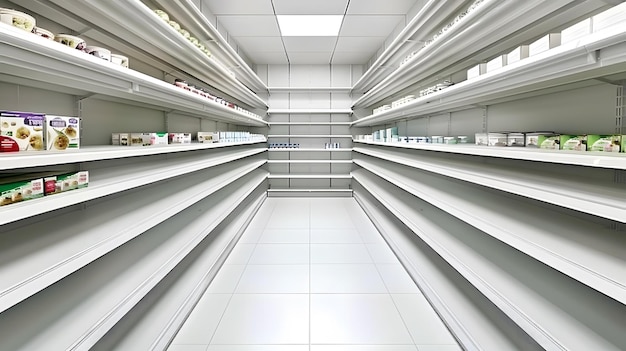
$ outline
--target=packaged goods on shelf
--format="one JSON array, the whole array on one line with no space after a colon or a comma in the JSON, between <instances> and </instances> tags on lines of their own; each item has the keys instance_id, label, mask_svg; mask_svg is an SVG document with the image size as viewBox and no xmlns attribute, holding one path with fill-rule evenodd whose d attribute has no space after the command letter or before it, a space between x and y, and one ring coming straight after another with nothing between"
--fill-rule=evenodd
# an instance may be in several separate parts
<instances>
[{"instance_id":1,"label":"packaged goods on shelf","mask_svg":"<svg viewBox=\"0 0 626 351\"><path fill-rule=\"evenodd\" d=\"M521 45L510 52L506 55L507 59L507 65L509 65L529 57L529 46L527 45Z\"/></svg>"},{"instance_id":2,"label":"packaged goods on shelf","mask_svg":"<svg viewBox=\"0 0 626 351\"><path fill-rule=\"evenodd\" d=\"M33 29L33 33L41 37L54 41L55 35L50 31L40 27L36 27Z\"/></svg>"},{"instance_id":3,"label":"packaged goods on shelf","mask_svg":"<svg viewBox=\"0 0 626 351\"><path fill-rule=\"evenodd\" d=\"M45 129L47 144L47 150L55 150L80 149L80 119L77 117L65 116L45 115Z\"/></svg>"},{"instance_id":4,"label":"packaged goods on shelf","mask_svg":"<svg viewBox=\"0 0 626 351\"><path fill-rule=\"evenodd\" d=\"M151 132L153 133L149 133L150 145L167 145L169 140L168 135L168 133L164 132Z\"/></svg>"},{"instance_id":5,"label":"packaged goods on shelf","mask_svg":"<svg viewBox=\"0 0 626 351\"><path fill-rule=\"evenodd\" d=\"M142 132L140 133L130 133L130 146L147 146L151 145L151 137L150 133Z\"/></svg>"},{"instance_id":6,"label":"packaged goods on shelf","mask_svg":"<svg viewBox=\"0 0 626 351\"><path fill-rule=\"evenodd\" d=\"M56 175L51 175L44 178L44 180L46 183L46 189L50 187L47 185L52 182L55 184L54 191L49 193L47 190L46 191L46 195L56 194L72 190L88 187L89 181L89 171L78 171L76 172L64 173Z\"/></svg>"},{"instance_id":7,"label":"packaged goods on shelf","mask_svg":"<svg viewBox=\"0 0 626 351\"><path fill-rule=\"evenodd\" d=\"M210 51L202 44L200 40L187 30L183 28L176 22L170 19L169 15L164 11L159 9L155 9L154 12L158 17L168 24L182 36L189 41L208 57L212 57Z\"/></svg>"},{"instance_id":8,"label":"packaged goods on shelf","mask_svg":"<svg viewBox=\"0 0 626 351\"><path fill-rule=\"evenodd\" d=\"M529 45L529 56L533 56L559 46L561 43L561 33L550 33L537 40Z\"/></svg>"},{"instance_id":9,"label":"packaged goods on shelf","mask_svg":"<svg viewBox=\"0 0 626 351\"><path fill-rule=\"evenodd\" d=\"M455 137L448 136L443 138L443 143L446 144L458 144L458 141L456 137Z\"/></svg>"},{"instance_id":10,"label":"packaged goods on shelf","mask_svg":"<svg viewBox=\"0 0 626 351\"><path fill-rule=\"evenodd\" d=\"M436 144L443 144L444 142L444 137L439 135L433 135L435 136L431 136L431 143Z\"/></svg>"},{"instance_id":11,"label":"packaged goods on shelf","mask_svg":"<svg viewBox=\"0 0 626 351\"><path fill-rule=\"evenodd\" d=\"M479 63L479 64L467 70L467 79L470 79L475 78L487 72L487 64L485 63Z\"/></svg>"},{"instance_id":12,"label":"packaged goods on shelf","mask_svg":"<svg viewBox=\"0 0 626 351\"><path fill-rule=\"evenodd\" d=\"M214 143L219 142L219 134L216 132L198 132L197 134L197 138L198 142L203 143Z\"/></svg>"},{"instance_id":13,"label":"packaged goods on shelf","mask_svg":"<svg viewBox=\"0 0 626 351\"><path fill-rule=\"evenodd\" d=\"M491 146L507 146L507 135L506 133L496 132L492 132L488 133L488 145Z\"/></svg>"},{"instance_id":14,"label":"packaged goods on shelf","mask_svg":"<svg viewBox=\"0 0 626 351\"><path fill-rule=\"evenodd\" d=\"M512 147L524 147L525 145L526 138L525 137L525 133L515 132L511 132L507 133L507 146Z\"/></svg>"},{"instance_id":15,"label":"packaged goods on shelf","mask_svg":"<svg viewBox=\"0 0 626 351\"><path fill-rule=\"evenodd\" d=\"M481 145L485 146L489 145L489 138L487 133L475 133L475 145Z\"/></svg>"},{"instance_id":16,"label":"packaged goods on shelf","mask_svg":"<svg viewBox=\"0 0 626 351\"><path fill-rule=\"evenodd\" d=\"M537 137L539 148L544 149L559 150L560 148L560 135L558 134L541 134Z\"/></svg>"},{"instance_id":17,"label":"packaged goods on shelf","mask_svg":"<svg viewBox=\"0 0 626 351\"><path fill-rule=\"evenodd\" d=\"M325 143L325 149L337 149L341 148L341 144L337 142L333 142L335 143Z\"/></svg>"},{"instance_id":18,"label":"packaged goods on shelf","mask_svg":"<svg viewBox=\"0 0 626 351\"><path fill-rule=\"evenodd\" d=\"M129 133L112 133L112 136L111 141L112 145L128 146L129 144Z\"/></svg>"},{"instance_id":19,"label":"packaged goods on shelf","mask_svg":"<svg viewBox=\"0 0 626 351\"><path fill-rule=\"evenodd\" d=\"M587 151L617 152L623 152L622 144L624 140L622 135L604 135L592 134L587 136Z\"/></svg>"},{"instance_id":20,"label":"packaged goods on shelf","mask_svg":"<svg viewBox=\"0 0 626 351\"><path fill-rule=\"evenodd\" d=\"M459 144L464 144L468 143L468 137L466 136L457 136L457 140Z\"/></svg>"},{"instance_id":21,"label":"packaged goods on shelf","mask_svg":"<svg viewBox=\"0 0 626 351\"><path fill-rule=\"evenodd\" d=\"M500 55L502 56L498 56L491 60L487 62L486 67L486 72L488 73L494 71L503 67L507 65L507 55Z\"/></svg>"},{"instance_id":22,"label":"packaged goods on shelf","mask_svg":"<svg viewBox=\"0 0 626 351\"><path fill-rule=\"evenodd\" d=\"M4 8L0 8L0 22L19 28L28 32L32 32L36 25L36 21L33 17L28 14L18 11L10 9Z\"/></svg>"},{"instance_id":23,"label":"packaged goods on shelf","mask_svg":"<svg viewBox=\"0 0 626 351\"><path fill-rule=\"evenodd\" d=\"M450 81L445 79L445 81L436 85L427 88L420 91L420 97L423 96L442 90L454 84Z\"/></svg>"},{"instance_id":24,"label":"packaged goods on shelf","mask_svg":"<svg viewBox=\"0 0 626 351\"><path fill-rule=\"evenodd\" d=\"M556 134L553 132L548 131L546 132L526 132L525 135L525 147L535 148L539 148L541 145L541 143L539 139L540 136L553 136Z\"/></svg>"},{"instance_id":25,"label":"packaged goods on shelf","mask_svg":"<svg viewBox=\"0 0 626 351\"><path fill-rule=\"evenodd\" d=\"M111 62L123 67L128 68L129 68L129 61L128 57L118 54L113 54L112 52L111 57Z\"/></svg>"},{"instance_id":26,"label":"packaged goods on shelf","mask_svg":"<svg viewBox=\"0 0 626 351\"><path fill-rule=\"evenodd\" d=\"M168 140L170 145L171 144L190 144L192 139L191 133L169 133Z\"/></svg>"},{"instance_id":27,"label":"packaged goods on shelf","mask_svg":"<svg viewBox=\"0 0 626 351\"><path fill-rule=\"evenodd\" d=\"M415 95L408 95L404 97L393 102L392 101L391 108L395 108L403 105L415 99Z\"/></svg>"},{"instance_id":28,"label":"packaged goods on shelf","mask_svg":"<svg viewBox=\"0 0 626 351\"><path fill-rule=\"evenodd\" d=\"M37 198L44 196L44 187L43 178L39 177L34 179L30 176L26 175L18 175L20 176L0 177L0 206L3 206Z\"/></svg>"},{"instance_id":29,"label":"packaged goods on shelf","mask_svg":"<svg viewBox=\"0 0 626 351\"><path fill-rule=\"evenodd\" d=\"M62 34L56 34L54 40L64 45L77 50L81 51L86 52L87 45L85 40L77 36L62 33Z\"/></svg>"},{"instance_id":30,"label":"packaged goods on shelf","mask_svg":"<svg viewBox=\"0 0 626 351\"><path fill-rule=\"evenodd\" d=\"M46 146L45 141L44 127L45 119L45 115L41 113L24 112L14 111L0 111L0 152L11 152L31 150L44 150Z\"/></svg>"},{"instance_id":31,"label":"packaged goods on shelf","mask_svg":"<svg viewBox=\"0 0 626 351\"><path fill-rule=\"evenodd\" d=\"M561 134L560 137L560 149L564 150L587 151L587 135L575 135Z\"/></svg>"},{"instance_id":32,"label":"packaged goods on shelf","mask_svg":"<svg viewBox=\"0 0 626 351\"><path fill-rule=\"evenodd\" d=\"M390 127L392 128L387 128L385 131L385 140L388 142L396 142L399 140L398 135L398 127Z\"/></svg>"},{"instance_id":33,"label":"packaged goods on shelf","mask_svg":"<svg viewBox=\"0 0 626 351\"><path fill-rule=\"evenodd\" d=\"M617 25L623 26L626 21L626 3L622 1L622 3L611 8L592 17L593 33L597 32L605 29L612 26Z\"/></svg>"},{"instance_id":34,"label":"packaged goods on shelf","mask_svg":"<svg viewBox=\"0 0 626 351\"><path fill-rule=\"evenodd\" d=\"M107 61L111 61L111 51L105 48L94 46L87 46L85 51L89 54Z\"/></svg>"},{"instance_id":35,"label":"packaged goods on shelf","mask_svg":"<svg viewBox=\"0 0 626 351\"><path fill-rule=\"evenodd\" d=\"M384 105L374 109L373 110L373 114L378 114L383 112L392 108L391 105Z\"/></svg>"},{"instance_id":36,"label":"packaged goods on shelf","mask_svg":"<svg viewBox=\"0 0 626 351\"><path fill-rule=\"evenodd\" d=\"M577 40L585 36L590 34L592 31L592 21L590 17L573 25L561 31L561 44L569 43L569 42Z\"/></svg>"}]
</instances>

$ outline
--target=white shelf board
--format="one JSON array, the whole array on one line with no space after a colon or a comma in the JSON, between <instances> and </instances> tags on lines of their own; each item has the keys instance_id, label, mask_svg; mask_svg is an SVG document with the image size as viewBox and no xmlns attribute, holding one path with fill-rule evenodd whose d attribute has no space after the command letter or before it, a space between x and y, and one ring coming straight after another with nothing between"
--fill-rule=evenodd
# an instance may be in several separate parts
<instances>
[{"instance_id":1,"label":"white shelf board","mask_svg":"<svg viewBox=\"0 0 626 351\"><path fill-rule=\"evenodd\" d=\"M356 126L370 126L439 113L477 104L487 104L491 101L543 89L564 86L582 81L622 72L626 70L626 27L615 26L596 33L506 66L500 69L454 85L442 90L416 99L400 107L365 117L352 123Z\"/></svg>"},{"instance_id":2,"label":"white shelf board","mask_svg":"<svg viewBox=\"0 0 626 351\"><path fill-rule=\"evenodd\" d=\"M168 83L133 70L125 68L60 44L23 31L0 22L0 63L0 73L8 74L69 88L77 89L122 99L129 103L146 104L155 108L180 111L200 118L215 119L235 124L242 124L256 126L268 125L260 116L252 116L220 104Z\"/></svg>"},{"instance_id":3,"label":"white shelf board","mask_svg":"<svg viewBox=\"0 0 626 351\"><path fill-rule=\"evenodd\" d=\"M626 223L626 194L620 191L620 187L602 185L597 183L592 184L573 181L565 177L556 178L536 172L525 174L517 170L508 170L482 163L470 165L452 161L423 160L407 154L403 155L362 148L354 148L355 152L365 155L426 171L503 191L548 203L620 222Z\"/></svg>"},{"instance_id":4,"label":"white shelf board","mask_svg":"<svg viewBox=\"0 0 626 351\"><path fill-rule=\"evenodd\" d=\"M304 126L311 125L348 125L348 126L352 124L352 122L268 122L269 126L276 125L295 125L300 126L300 125Z\"/></svg>"},{"instance_id":5,"label":"white shelf board","mask_svg":"<svg viewBox=\"0 0 626 351\"><path fill-rule=\"evenodd\" d=\"M267 103L229 73L227 69L213 59L208 57L194 45L159 17L149 8L139 0L132 0L121 3L116 1L110 2L83 2L77 3L71 0L54 0L56 5L74 14L83 21L85 26L90 29L86 31L87 36L91 36L90 31L97 31L101 28L105 28L106 32L100 34L113 36L133 46L141 49L177 68L254 108L267 109Z\"/></svg>"},{"instance_id":6,"label":"white shelf board","mask_svg":"<svg viewBox=\"0 0 626 351\"><path fill-rule=\"evenodd\" d=\"M599 0L588 1L575 4L568 0L556 0L546 3L540 0L531 0L520 2L484 1L481 5L444 33L430 45L422 49L408 62L387 75L375 86L353 103L353 107L365 108L394 95L400 94L421 81L438 77L444 77L467 68L473 63L489 59L515 46L538 37L565 23L579 19L586 14L591 14L602 8L606 8L607 3ZM552 14L558 12L558 17Z\"/></svg>"},{"instance_id":7,"label":"white shelf board","mask_svg":"<svg viewBox=\"0 0 626 351\"><path fill-rule=\"evenodd\" d=\"M186 158L181 160L171 159L164 161L138 163L138 166L126 165L115 167L100 168L89 172L90 183L88 187L9 205L2 207L1 211L0 225L2 225L48 212L67 207L139 187L231 162L264 152L264 148L239 151L225 152L218 156L198 155L192 159ZM251 164L257 167L262 166L267 161L263 160Z\"/></svg>"},{"instance_id":8,"label":"white shelf board","mask_svg":"<svg viewBox=\"0 0 626 351\"><path fill-rule=\"evenodd\" d=\"M352 193L352 189L325 188L284 188L286 189L278 188L271 188L266 191L273 193L288 193L309 192L314 193L318 192L325 193L323 192L336 193Z\"/></svg>"},{"instance_id":9,"label":"white shelf board","mask_svg":"<svg viewBox=\"0 0 626 351\"><path fill-rule=\"evenodd\" d=\"M206 173L188 176L185 182L173 182L157 191L143 192L138 198L135 193L124 194L117 198L87 208L80 215L86 220L74 220L76 214L72 212L34 223L14 230L16 237L14 241L24 248L31 250L31 254L16 257L8 264L0 265L3 278L0 284L0 312L7 309L54 283L128 241L189 207L244 176L258 169L261 164L244 164L228 170L218 169L214 170L215 175L207 180ZM56 238L54 244L40 247L35 237L45 232L49 238ZM6 245L2 250L10 250L11 246ZM3 252L8 257L12 252Z\"/></svg>"},{"instance_id":10,"label":"white shelf board","mask_svg":"<svg viewBox=\"0 0 626 351\"><path fill-rule=\"evenodd\" d=\"M31 337L22 339L18 349L89 349L145 297L215 228L240 204L253 189L264 181L264 172L260 171L248 176L227 192L226 190L217 195L222 200L214 204L209 200L182 212L128 243L32 297L29 301L47 302L48 306L43 310L35 303L19 305L11 312L15 317L28 318L37 308L39 317L50 321L47 323L33 323L26 327L16 324L9 326L6 318L0 332L3 340L11 340L11 334L23 335L27 334ZM94 276L107 278L93 280Z\"/></svg>"},{"instance_id":11,"label":"white shelf board","mask_svg":"<svg viewBox=\"0 0 626 351\"><path fill-rule=\"evenodd\" d=\"M296 163L305 164L351 164L353 160L268 160L267 163L270 164L298 164Z\"/></svg>"},{"instance_id":12,"label":"white shelf board","mask_svg":"<svg viewBox=\"0 0 626 351\"><path fill-rule=\"evenodd\" d=\"M562 164L591 167L626 170L626 153L585 152L564 150L549 150L529 148L505 147L495 147L471 145L459 145L435 144L419 143L415 144L409 143L393 143L369 142L354 140L354 143L359 143L389 147L443 152L479 156L493 157Z\"/></svg>"},{"instance_id":13,"label":"white shelf board","mask_svg":"<svg viewBox=\"0 0 626 351\"><path fill-rule=\"evenodd\" d=\"M160 8L168 13L171 19L175 18L180 25L192 33L198 38L206 38L207 40L202 42L210 49L212 56L216 57L225 65L233 69L237 78L245 85L256 92L267 92L268 88L265 84L231 46L228 42L192 1L155 0L155 2Z\"/></svg>"},{"instance_id":14,"label":"white shelf board","mask_svg":"<svg viewBox=\"0 0 626 351\"><path fill-rule=\"evenodd\" d=\"M313 114L352 114L352 109L346 108L348 109L288 109L270 109L266 112L269 114L298 114L302 115Z\"/></svg>"},{"instance_id":15,"label":"white shelf board","mask_svg":"<svg viewBox=\"0 0 626 351\"><path fill-rule=\"evenodd\" d=\"M267 179L351 179L351 174L270 174Z\"/></svg>"},{"instance_id":16,"label":"white shelf board","mask_svg":"<svg viewBox=\"0 0 626 351\"><path fill-rule=\"evenodd\" d=\"M77 150L53 151L55 150L37 151L30 151L10 153L0 153L0 171L11 170L17 170L23 168L46 166L52 166L62 164L79 163L93 161L165 154L176 153L188 151L207 150L226 148L241 145L250 145L267 142L265 140L260 140L256 141L231 143L203 143L181 144L157 145L143 147L117 146L84 146Z\"/></svg>"},{"instance_id":17,"label":"white shelf board","mask_svg":"<svg viewBox=\"0 0 626 351\"><path fill-rule=\"evenodd\" d=\"M337 148L333 149L317 148L296 148L292 149L282 148L269 148L268 151L271 152L352 152L352 148Z\"/></svg>"},{"instance_id":18,"label":"white shelf board","mask_svg":"<svg viewBox=\"0 0 626 351\"><path fill-rule=\"evenodd\" d=\"M267 87L270 93L274 92L278 93L301 92L350 92L352 89L352 87Z\"/></svg>"},{"instance_id":19,"label":"white shelf board","mask_svg":"<svg viewBox=\"0 0 626 351\"><path fill-rule=\"evenodd\" d=\"M331 134L323 135L299 135L285 134L282 134L278 135L268 135L267 138L329 138L333 139L340 138L351 138L354 136L350 135L329 135Z\"/></svg>"},{"instance_id":20,"label":"white shelf board","mask_svg":"<svg viewBox=\"0 0 626 351\"><path fill-rule=\"evenodd\" d=\"M400 220L522 329L545 349L570 349L580 347L584 349L615 349L623 335L617 331L623 328L623 321L616 324L615 319L625 309L624 305L597 292L585 291L585 286L573 284L571 279L514 249L506 246L459 221L451 220L448 213L416 205L414 195L392 187L383 187L370 175L361 170L353 172L354 179L358 182ZM591 327L573 316L582 317L581 313L595 322ZM568 291L568 303L564 303L562 294L549 294L555 291Z\"/></svg>"}]
</instances>

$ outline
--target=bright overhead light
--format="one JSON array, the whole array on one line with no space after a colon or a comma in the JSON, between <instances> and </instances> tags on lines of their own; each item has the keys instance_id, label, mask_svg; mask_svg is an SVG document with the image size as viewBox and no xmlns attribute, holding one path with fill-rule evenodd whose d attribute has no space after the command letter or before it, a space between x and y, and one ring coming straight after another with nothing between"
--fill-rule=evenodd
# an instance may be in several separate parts
<instances>
[{"instance_id":1,"label":"bright overhead light","mask_svg":"<svg viewBox=\"0 0 626 351\"><path fill-rule=\"evenodd\" d=\"M342 15L277 15L277 18L282 36L338 36L342 21L344 16Z\"/></svg>"}]
</instances>

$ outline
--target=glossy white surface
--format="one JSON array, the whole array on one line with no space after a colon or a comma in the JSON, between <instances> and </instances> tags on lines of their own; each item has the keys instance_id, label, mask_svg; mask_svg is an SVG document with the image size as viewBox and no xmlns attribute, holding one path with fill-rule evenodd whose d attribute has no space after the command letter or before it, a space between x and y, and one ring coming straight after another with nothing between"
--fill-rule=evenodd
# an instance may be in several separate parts
<instances>
[{"instance_id":1,"label":"glossy white surface","mask_svg":"<svg viewBox=\"0 0 626 351\"><path fill-rule=\"evenodd\" d=\"M201 300L169 347L168 351L306 351L414 351L429 350L456 351L461 350L453 338L389 248L353 198L268 198L255 217Z\"/></svg>"}]
</instances>

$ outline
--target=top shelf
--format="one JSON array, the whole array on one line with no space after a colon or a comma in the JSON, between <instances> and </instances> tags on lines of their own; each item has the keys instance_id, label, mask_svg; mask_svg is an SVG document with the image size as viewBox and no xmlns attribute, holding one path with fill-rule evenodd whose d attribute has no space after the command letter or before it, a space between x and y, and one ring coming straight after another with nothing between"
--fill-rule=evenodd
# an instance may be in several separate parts
<instances>
[{"instance_id":1,"label":"top shelf","mask_svg":"<svg viewBox=\"0 0 626 351\"><path fill-rule=\"evenodd\" d=\"M606 2L598 0L579 2L574 3L570 0L556 0L547 2L540 0L516 1L503 1L485 0L482 4L445 32L431 44L423 48L409 61L395 70L353 103L353 107L366 108L395 95L399 97L404 93L415 92L411 88L422 82L428 82L438 77L444 77L462 70L472 65L489 59L516 46L541 36L557 27L608 6Z\"/></svg>"},{"instance_id":2,"label":"top shelf","mask_svg":"<svg viewBox=\"0 0 626 351\"><path fill-rule=\"evenodd\" d=\"M461 109L479 104L488 105L524 94L535 94L547 89L564 89L570 84L619 73L626 71L626 27L614 26L580 39L506 66L500 69L460 83L445 89L416 99L400 107L365 117L352 123L356 126L371 126Z\"/></svg>"},{"instance_id":3,"label":"top shelf","mask_svg":"<svg viewBox=\"0 0 626 351\"><path fill-rule=\"evenodd\" d=\"M117 1L81 1L77 2L72 0L33 0L36 4L27 4L38 10L42 16L61 22L66 19L66 11L74 15L73 20L80 20L83 25L89 27L82 31L87 36L98 38L109 36L148 53L157 59L167 62L171 67L175 67L251 107L266 110L268 106L266 102L238 80L225 68L213 59L208 57L194 45L159 17L139 0ZM54 3L55 7L49 3Z\"/></svg>"},{"instance_id":4,"label":"top shelf","mask_svg":"<svg viewBox=\"0 0 626 351\"><path fill-rule=\"evenodd\" d=\"M293 92L349 92L352 90L352 87L269 87L268 89L270 93L274 92L278 93Z\"/></svg>"},{"instance_id":5,"label":"top shelf","mask_svg":"<svg viewBox=\"0 0 626 351\"><path fill-rule=\"evenodd\" d=\"M183 26L200 37L204 36L209 39L205 45L209 45L212 55L216 57L234 71L238 79L245 85L256 92L268 92L267 86L240 56L235 51L226 40L200 10L190 0L153 0L157 4L165 11L173 17L180 21Z\"/></svg>"},{"instance_id":6,"label":"top shelf","mask_svg":"<svg viewBox=\"0 0 626 351\"><path fill-rule=\"evenodd\" d=\"M269 114L352 114L352 109L316 109L270 109L266 112Z\"/></svg>"}]
</instances>

